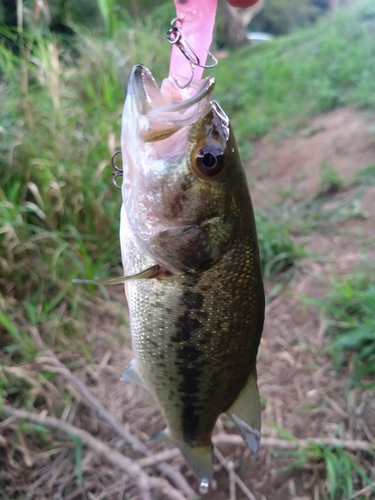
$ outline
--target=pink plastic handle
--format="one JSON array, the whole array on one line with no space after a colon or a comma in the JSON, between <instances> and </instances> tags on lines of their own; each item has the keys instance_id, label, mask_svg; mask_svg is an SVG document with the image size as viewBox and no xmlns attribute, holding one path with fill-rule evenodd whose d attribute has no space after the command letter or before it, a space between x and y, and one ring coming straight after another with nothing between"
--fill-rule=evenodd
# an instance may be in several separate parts
<instances>
[{"instance_id":1,"label":"pink plastic handle","mask_svg":"<svg viewBox=\"0 0 375 500\"><path fill-rule=\"evenodd\" d=\"M176 8L177 17L180 21L183 40L187 41L199 58L201 64L205 64L207 59L208 53L212 40L216 11L218 0L174 0ZM182 76L190 79L192 71L190 63L177 47L173 45L172 50L169 74L175 77ZM204 69L197 66L194 70L194 79L200 80Z\"/></svg>"}]
</instances>

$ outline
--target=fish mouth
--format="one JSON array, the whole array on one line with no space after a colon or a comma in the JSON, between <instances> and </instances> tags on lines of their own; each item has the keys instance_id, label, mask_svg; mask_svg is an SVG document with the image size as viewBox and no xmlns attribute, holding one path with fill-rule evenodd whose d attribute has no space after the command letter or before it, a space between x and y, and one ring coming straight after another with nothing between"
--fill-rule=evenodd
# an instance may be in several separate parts
<instances>
[{"instance_id":1,"label":"fish mouth","mask_svg":"<svg viewBox=\"0 0 375 500\"><path fill-rule=\"evenodd\" d=\"M168 137L178 130L185 126L191 125L209 112L212 106L212 94L215 84L215 80L212 76L199 81L192 81L189 88L189 92L196 92L193 96L178 86L176 81L170 78L165 79L160 89L149 69L140 64L133 67L128 81L128 95L132 98L138 117L138 129L140 136L144 142L154 142Z\"/></svg>"},{"instance_id":2,"label":"fish mouth","mask_svg":"<svg viewBox=\"0 0 375 500\"><path fill-rule=\"evenodd\" d=\"M144 66L140 64L133 67L130 76L128 86L128 91L135 96L140 113L145 114L157 109L164 112L184 111L202 100L214 91L215 79L212 77L208 77L202 80L193 80L190 85L195 92L195 95L183 101L183 89L180 89L174 80L173 92L168 95L168 90L171 91L171 80L169 80L169 84L165 90L159 88L151 72Z\"/></svg>"}]
</instances>

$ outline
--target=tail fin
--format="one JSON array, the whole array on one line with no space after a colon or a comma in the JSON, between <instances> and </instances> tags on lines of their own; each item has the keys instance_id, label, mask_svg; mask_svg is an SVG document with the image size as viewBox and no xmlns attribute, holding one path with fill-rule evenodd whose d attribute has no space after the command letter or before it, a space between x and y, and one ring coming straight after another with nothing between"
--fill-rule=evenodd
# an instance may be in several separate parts
<instances>
[{"instance_id":1,"label":"tail fin","mask_svg":"<svg viewBox=\"0 0 375 500\"><path fill-rule=\"evenodd\" d=\"M182 442L177 443L177 445L180 449L186 461L196 476L200 480L201 488L203 489L208 488L209 485L213 476L213 445L192 447L186 443Z\"/></svg>"},{"instance_id":2,"label":"tail fin","mask_svg":"<svg viewBox=\"0 0 375 500\"><path fill-rule=\"evenodd\" d=\"M169 432L168 428L167 428L156 435L154 440L163 442L167 442L175 444L179 448L187 463L196 476L200 481L201 494L207 492L210 483L213 476L213 447L212 443L206 446L192 446L187 443L171 438Z\"/></svg>"}]
</instances>

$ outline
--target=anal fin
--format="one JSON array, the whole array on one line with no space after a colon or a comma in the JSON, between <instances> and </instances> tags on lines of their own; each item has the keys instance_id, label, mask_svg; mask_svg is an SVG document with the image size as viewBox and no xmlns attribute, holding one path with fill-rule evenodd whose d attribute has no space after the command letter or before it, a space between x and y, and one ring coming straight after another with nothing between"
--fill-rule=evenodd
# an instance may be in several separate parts
<instances>
[{"instance_id":1,"label":"anal fin","mask_svg":"<svg viewBox=\"0 0 375 500\"><path fill-rule=\"evenodd\" d=\"M135 359L133 359L128 365L125 370L120 379L120 381L132 382L133 383L145 389L147 389L147 388L140 374L139 373Z\"/></svg>"},{"instance_id":2,"label":"anal fin","mask_svg":"<svg viewBox=\"0 0 375 500\"><path fill-rule=\"evenodd\" d=\"M233 419L238 431L251 451L255 455L259 449L261 433L260 434L261 424L261 410L257 380L256 369L254 368L247 381L245 386L232 406L227 410L227 414Z\"/></svg>"}]
</instances>

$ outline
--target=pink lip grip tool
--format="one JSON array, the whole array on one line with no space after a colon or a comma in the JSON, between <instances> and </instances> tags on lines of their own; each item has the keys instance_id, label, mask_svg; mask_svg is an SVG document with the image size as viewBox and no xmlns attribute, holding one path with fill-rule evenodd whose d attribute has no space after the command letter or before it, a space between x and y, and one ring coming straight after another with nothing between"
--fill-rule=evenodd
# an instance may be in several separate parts
<instances>
[{"instance_id":1,"label":"pink lip grip tool","mask_svg":"<svg viewBox=\"0 0 375 500\"><path fill-rule=\"evenodd\" d=\"M167 36L172 45L172 49L169 73L169 79L172 78L180 88L187 88L192 80L200 80L202 76L211 45L217 6L217 0L174 0L177 17L173 22ZM213 58L214 63L207 66L214 67L217 61ZM194 89L189 89L189 93L194 93ZM176 43L176 38L179 38Z\"/></svg>"}]
</instances>

